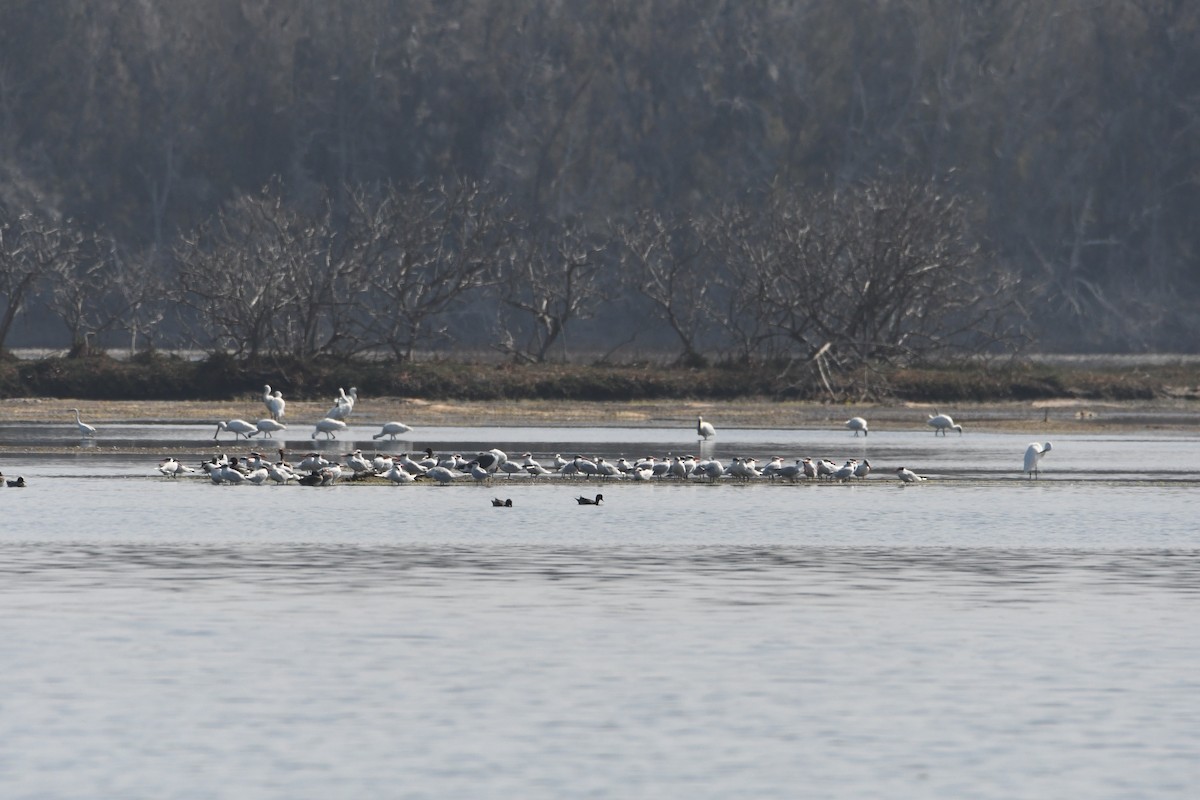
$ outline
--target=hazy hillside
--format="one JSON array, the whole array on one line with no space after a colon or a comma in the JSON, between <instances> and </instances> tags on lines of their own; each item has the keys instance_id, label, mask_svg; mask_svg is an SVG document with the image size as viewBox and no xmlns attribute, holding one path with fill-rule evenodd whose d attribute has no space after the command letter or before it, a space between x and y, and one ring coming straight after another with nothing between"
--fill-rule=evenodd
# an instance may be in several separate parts
<instances>
[{"instance_id":1,"label":"hazy hillside","mask_svg":"<svg viewBox=\"0 0 1200 800\"><path fill-rule=\"evenodd\" d=\"M571 345L606 351L623 343L733 355L756 346L753 332L685 335L660 313L641 282L610 277L633 268L616 232L636 227L639 213L692 221L715 243L710 221L765 207L784 190L801 198L794 209L825 209L865 185L918 185L953 201L962 236L1014 301L1007 322L1045 349L1194 351L1200 338L1200 202L1200 4L1183 0L1029 0L659 1L576 3L529 0L354 0L212 0L200 3L123 0L11 0L0 6L0 200L11 219L31 209L101 235L104 268L141 287L160 279L163 287L138 301L104 299L115 315L143 314L132 333L98 313L70 311L119 281L106 273L71 301L40 282L21 300L20 279L0 252L0 300L10 307L9 346L62 343L91 334L203 346L212 326L183 294L179 254L186 239L211 254L213 219L271 186L271 200L342 235L355 197L372 204L395 188L463 180L505 200L503 219L533 230L553 229L550 272L566 280L564 241L600 252L604 290L564 308L557 330L530 309L539 299L504 291L504 280L527 288L533 277L491 274L416 323L424 347L513 339L513 352L569 357ZM696 286L743 285L743 277L716 274L748 257L744 238L691 268ZM536 262L529 245L510 263Z\"/></svg>"}]
</instances>

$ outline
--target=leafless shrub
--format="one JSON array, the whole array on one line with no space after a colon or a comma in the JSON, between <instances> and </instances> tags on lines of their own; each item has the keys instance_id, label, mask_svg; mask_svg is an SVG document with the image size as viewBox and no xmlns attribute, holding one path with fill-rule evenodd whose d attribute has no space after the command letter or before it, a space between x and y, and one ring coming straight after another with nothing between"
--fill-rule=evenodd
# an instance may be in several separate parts
<instances>
[{"instance_id":1,"label":"leafless shrub","mask_svg":"<svg viewBox=\"0 0 1200 800\"><path fill-rule=\"evenodd\" d=\"M603 274L607 268L602 258L606 245L577 222L564 222L526 230L517 257L503 265L499 287L501 300L513 312L502 325L494 346L519 361L538 363L545 362L551 349L565 339L567 327L572 321L591 317L599 304L613 296L617 276Z\"/></svg>"}]
</instances>

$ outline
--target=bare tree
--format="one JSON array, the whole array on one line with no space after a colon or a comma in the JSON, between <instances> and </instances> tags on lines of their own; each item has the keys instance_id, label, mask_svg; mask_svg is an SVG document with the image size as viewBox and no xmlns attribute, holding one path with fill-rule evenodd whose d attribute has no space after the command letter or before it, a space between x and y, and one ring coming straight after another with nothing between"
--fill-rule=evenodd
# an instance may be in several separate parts
<instances>
[{"instance_id":1,"label":"bare tree","mask_svg":"<svg viewBox=\"0 0 1200 800\"><path fill-rule=\"evenodd\" d=\"M437 328L432 324L472 291L495 280L497 265L510 259L514 222L504 199L490 193L480 184L464 180L404 190L392 187L377 202L359 195L352 213L356 258L362 263L369 292L364 300L363 339L387 348L399 359L411 360L418 345L453 335L448 326Z\"/></svg>"},{"instance_id":2,"label":"bare tree","mask_svg":"<svg viewBox=\"0 0 1200 800\"><path fill-rule=\"evenodd\" d=\"M832 375L876 363L909 363L949 354L960 355L984 352L998 344L1016 342L1015 330L1009 325L1015 297L1003 271L987 269L981 249L969 236L965 208L960 200L930 184L882 179L841 192L802 200L786 193L775 196L763 214L775 258L764 263L772 289L763 309L779 332L799 348L793 354L812 366L832 392Z\"/></svg>"},{"instance_id":3,"label":"bare tree","mask_svg":"<svg viewBox=\"0 0 1200 800\"><path fill-rule=\"evenodd\" d=\"M15 320L33 291L46 266L33 257L30 240L33 235L30 229L42 225L46 222L28 214L13 218L9 216L4 207L0 204L0 296L3 302L3 314L0 318L0 352L2 352L9 333Z\"/></svg>"},{"instance_id":4,"label":"bare tree","mask_svg":"<svg viewBox=\"0 0 1200 800\"><path fill-rule=\"evenodd\" d=\"M109 287L118 308L122 309L114 325L129 335L129 352L132 357L141 345L139 339L144 338L147 345L153 347L153 336L166 316L168 285L165 275L167 269L156 248L140 253L125 253L114 241L110 243L112 270Z\"/></svg>"},{"instance_id":5,"label":"bare tree","mask_svg":"<svg viewBox=\"0 0 1200 800\"><path fill-rule=\"evenodd\" d=\"M613 281L602 274L606 268L601 259L605 248L576 221L550 226L548 230L527 233L527 239L518 257L505 265L500 281L501 300L528 322L524 343L519 344L509 327L505 326L495 347L521 361L543 363L553 346L565 337L566 328L572 320L590 318L598 304L611 296Z\"/></svg>"},{"instance_id":6,"label":"bare tree","mask_svg":"<svg viewBox=\"0 0 1200 800\"><path fill-rule=\"evenodd\" d=\"M710 299L711 281L701 266L702 245L692 225L687 220L671 220L655 212L645 211L638 214L631 224L616 226L615 237L618 243L623 277L629 287L650 302L655 317L664 322L679 340L680 350L676 363L696 365L703 363L700 340L705 324L711 318Z\"/></svg>"},{"instance_id":7,"label":"bare tree","mask_svg":"<svg viewBox=\"0 0 1200 800\"><path fill-rule=\"evenodd\" d=\"M257 357L272 347L272 333L275 319L286 313L289 303L281 281L274 271L278 259L271 242L255 235L254 227L238 213L235 203L192 233L181 237L175 255L178 265L178 279L182 303L195 311L198 329L192 337L201 347L230 351L236 355Z\"/></svg>"},{"instance_id":8,"label":"bare tree","mask_svg":"<svg viewBox=\"0 0 1200 800\"><path fill-rule=\"evenodd\" d=\"M0 323L0 347L5 340L18 312L34 291L44 285L52 302L57 289L66 283L65 276L74 275L79 270L97 269L96 264L87 258L88 236L70 220L53 220L41 214L26 212L10 223L0 221L0 290L7 298L4 315ZM72 336L72 352L83 342L84 324L68 321Z\"/></svg>"},{"instance_id":9,"label":"bare tree","mask_svg":"<svg viewBox=\"0 0 1200 800\"><path fill-rule=\"evenodd\" d=\"M44 278L46 289L44 296L45 306L66 326L70 339L69 358L84 357L92 354L92 337L106 329L114 319L108 312L108 291L110 271L104 252L98 249L95 237L76 230L65 247L61 239L57 244L57 256L50 260Z\"/></svg>"},{"instance_id":10,"label":"bare tree","mask_svg":"<svg viewBox=\"0 0 1200 800\"><path fill-rule=\"evenodd\" d=\"M715 287L710 293L713 320L722 330L736 357L745 362L769 360L777 355L773 344L779 335L766 311L772 291L771 266L780 259L774 248L777 243L764 234L760 221L760 213L756 206L744 202L727 205L710 214L696 218L693 223L711 260Z\"/></svg>"},{"instance_id":11,"label":"bare tree","mask_svg":"<svg viewBox=\"0 0 1200 800\"><path fill-rule=\"evenodd\" d=\"M239 355L284 355L301 359L340 352L358 310L356 295L362 283L358 260L347 256L347 238L336 229L330 204L325 201L317 214L309 215L287 207L278 188L272 184L259 193L237 199L195 233L184 238L176 253L184 299L207 328L207 339L220 349L228 349Z\"/></svg>"},{"instance_id":12,"label":"bare tree","mask_svg":"<svg viewBox=\"0 0 1200 800\"><path fill-rule=\"evenodd\" d=\"M115 241L99 233L77 230L64 242L59 240L57 257L48 260L43 282L43 301L48 310L63 323L70 337L69 357L82 357L92 354L93 340L108 332L122 330L129 331L135 340L138 332L151 329L162 317L161 307L154 308L161 293L161 282L155 270L142 262L132 262L122 257Z\"/></svg>"}]
</instances>

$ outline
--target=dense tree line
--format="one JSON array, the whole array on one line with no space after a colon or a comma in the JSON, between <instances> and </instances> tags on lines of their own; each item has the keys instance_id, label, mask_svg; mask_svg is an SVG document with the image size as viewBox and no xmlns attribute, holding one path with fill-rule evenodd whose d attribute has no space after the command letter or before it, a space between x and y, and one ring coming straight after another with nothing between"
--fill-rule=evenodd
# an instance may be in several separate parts
<instances>
[{"instance_id":1,"label":"dense tree line","mask_svg":"<svg viewBox=\"0 0 1200 800\"><path fill-rule=\"evenodd\" d=\"M1200 140L1200 6L1181 0L844 0L561 3L554 0L358 0L350 4L311 0L11 0L0 7L0 196L5 228L0 257L0 347L17 327L29 337L53 320L78 353L119 331L133 341L300 355L385 350L403 358L441 342L486 343L518 359L542 360L584 345L601 353L634 342L668 343L683 361L711 356L777 358L814 367L824 379L861 360L913 357L1032 335L1045 347L1193 349L1197 331Z\"/></svg>"}]
</instances>

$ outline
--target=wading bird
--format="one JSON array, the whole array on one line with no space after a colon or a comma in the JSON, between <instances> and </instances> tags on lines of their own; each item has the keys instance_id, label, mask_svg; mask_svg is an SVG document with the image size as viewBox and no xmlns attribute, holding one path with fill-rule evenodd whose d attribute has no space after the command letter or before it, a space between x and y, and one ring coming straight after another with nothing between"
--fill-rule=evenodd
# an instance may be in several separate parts
<instances>
[{"instance_id":1,"label":"wading bird","mask_svg":"<svg viewBox=\"0 0 1200 800\"><path fill-rule=\"evenodd\" d=\"M80 411L76 408L69 409L74 412L76 416L76 421L78 430L81 436L88 437L93 437L96 433L96 428L86 423L83 423L80 417Z\"/></svg>"},{"instance_id":2,"label":"wading bird","mask_svg":"<svg viewBox=\"0 0 1200 800\"><path fill-rule=\"evenodd\" d=\"M258 433L262 433L265 438L273 438L273 433L286 430L286 426L274 419L268 418L263 418L254 423ZM252 436L255 434L249 434Z\"/></svg>"},{"instance_id":3,"label":"wading bird","mask_svg":"<svg viewBox=\"0 0 1200 800\"><path fill-rule=\"evenodd\" d=\"M861 430L865 438L868 434L868 423L863 417L853 417L844 423L845 427L855 432L854 433L856 438Z\"/></svg>"},{"instance_id":4,"label":"wading bird","mask_svg":"<svg viewBox=\"0 0 1200 800\"><path fill-rule=\"evenodd\" d=\"M384 423L380 432L372 436L373 439L379 439L385 436L390 436L390 440L394 440L400 435L412 431L411 427L399 422L393 421Z\"/></svg>"},{"instance_id":5,"label":"wading bird","mask_svg":"<svg viewBox=\"0 0 1200 800\"><path fill-rule=\"evenodd\" d=\"M264 385L263 390L262 400L272 420L278 421L284 416L286 403L283 398L281 392L277 390L272 392L270 385Z\"/></svg>"},{"instance_id":6,"label":"wading bird","mask_svg":"<svg viewBox=\"0 0 1200 800\"><path fill-rule=\"evenodd\" d=\"M962 432L962 425L956 424L950 416L945 414L929 415L927 424L933 427L936 435L940 433L944 436L949 429L955 429L961 436Z\"/></svg>"},{"instance_id":7,"label":"wading bird","mask_svg":"<svg viewBox=\"0 0 1200 800\"><path fill-rule=\"evenodd\" d=\"M248 438L253 434L258 432L258 427L240 419L233 419L228 421L222 421L217 423L217 428L213 438L217 439L221 431L229 431L235 433L235 441L242 436Z\"/></svg>"},{"instance_id":8,"label":"wading bird","mask_svg":"<svg viewBox=\"0 0 1200 800\"><path fill-rule=\"evenodd\" d=\"M1025 452L1024 461L1024 472L1028 474L1031 479L1038 477L1039 471L1039 463L1044 454L1052 449L1052 445L1049 441L1043 444L1036 442L1029 444Z\"/></svg>"},{"instance_id":9,"label":"wading bird","mask_svg":"<svg viewBox=\"0 0 1200 800\"><path fill-rule=\"evenodd\" d=\"M328 439L336 439L335 432L342 431L347 428L347 424L337 419L327 417L318 421L315 425L315 429L310 438L315 439L317 435L322 433L326 435Z\"/></svg>"}]
</instances>

